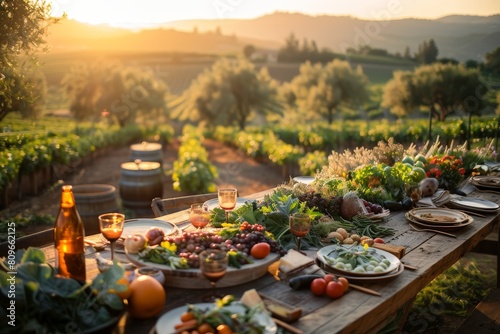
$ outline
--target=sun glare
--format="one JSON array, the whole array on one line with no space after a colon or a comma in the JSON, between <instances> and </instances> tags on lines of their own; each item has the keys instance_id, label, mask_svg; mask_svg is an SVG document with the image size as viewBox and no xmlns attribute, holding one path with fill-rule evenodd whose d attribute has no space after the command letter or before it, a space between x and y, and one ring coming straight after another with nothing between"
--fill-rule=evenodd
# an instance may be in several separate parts
<instances>
[{"instance_id":1,"label":"sun glare","mask_svg":"<svg viewBox=\"0 0 500 334\"><path fill-rule=\"evenodd\" d=\"M428 11L427 5L434 0L424 0L417 2L413 2L401 0L355 0L348 2L335 2L328 0L285 0L261 1L257 2L248 0L185 0L179 1L169 0L51 0L54 16L61 16L64 12L71 19L92 24L108 24L112 26L132 28L150 27L163 23L180 20L253 18L278 11L285 12L300 12L312 15L347 15L367 19L392 19L405 17L432 18L453 14L484 15L491 15L500 12L500 3L496 0L478 0L472 4L467 0L442 0L442 5L439 10Z\"/></svg>"}]
</instances>

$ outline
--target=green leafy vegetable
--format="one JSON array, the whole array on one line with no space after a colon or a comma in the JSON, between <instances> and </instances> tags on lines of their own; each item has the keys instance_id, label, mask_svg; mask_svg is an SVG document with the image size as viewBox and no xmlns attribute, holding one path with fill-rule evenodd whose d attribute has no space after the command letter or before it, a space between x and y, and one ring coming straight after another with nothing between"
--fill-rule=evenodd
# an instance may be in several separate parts
<instances>
[{"instance_id":1,"label":"green leafy vegetable","mask_svg":"<svg viewBox=\"0 0 500 334\"><path fill-rule=\"evenodd\" d=\"M110 322L124 311L125 307L123 302L114 291L119 292L125 291L127 286L116 282L124 276L124 269L116 262L106 271L98 275L90 282L82 284L75 280L58 276L53 268L46 263L45 255L40 249L34 248L16 251L15 259L16 264L14 270L10 269L7 259L3 258L1 264L6 271L0 271L0 306L0 316L8 319L6 311L10 304L15 301L16 313L15 326L4 326L4 333L32 332L41 333L62 333L67 332L69 328L82 328L91 329L106 322ZM9 296L9 291L15 288L15 294ZM16 282L12 286L13 276ZM17 272L14 276L9 272Z\"/></svg>"}]
</instances>

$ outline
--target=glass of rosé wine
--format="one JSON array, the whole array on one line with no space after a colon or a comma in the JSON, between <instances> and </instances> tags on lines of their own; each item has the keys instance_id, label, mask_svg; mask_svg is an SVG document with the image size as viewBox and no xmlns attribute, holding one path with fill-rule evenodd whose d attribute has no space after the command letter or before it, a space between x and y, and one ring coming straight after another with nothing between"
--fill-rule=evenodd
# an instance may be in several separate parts
<instances>
[{"instance_id":1,"label":"glass of ros\u00e9 wine","mask_svg":"<svg viewBox=\"0 0 500 334\"><path fill-rule=\"evenodd\" d=\"M311 219L309 215L305 213L295 213L289 217L289 225L291 233L295 235L297 240L297 250L302 253L301 248L301 238L308 234L310 230L311 226Z\"/></svg>"},{"instance_id":2,"label":"glass of ros\u00e9 wine","mask_svg":"<svg viewBox=\"0 0 500 334\"><path fill-rule=\"evenodd\" d=\"M225 276L228 264L228 258L227 254L225 250L217 249L208 249L203 251L199 254L200 268L201 272L209 281L211 285L212 289L212 294L206 298L205 297L206 301L215 301L217 297L215 288L217 283L221 278Z\"/></svg>"},{"instance_id":3,"label":"glass of ros\u00e9 wine","mask_svg":"<svg viewBox=\"0 0 500 334\"><path fill-rule=\"evenodd\" d=\"M114 245L116 241L121 237L123 230L125 218L125 215L121 213L105 213L98 216L100 230L103 236L110 242L111 254L111 260L115 259L114 258Z\"/></svg>"},{"instance_id":4,"label":"glass of ros\u00e9 wine","mask_svg":"<svg viewBox=\"0 0 500 334\"><path fill-rule=\"evenodd\" d=\"M190 222L195 228L200 229L204 228L210 221L210 214L207 207L203 204L197 203L199 204L192 204L190 209L189 218Z\"/></svg>"},{"instance_id":5,"label":"glass of ros\u00e9 wine","mask_svg":"<svg viewBox=\"0 0 500 334\"><path fill-rule=\"evenodd\" d=\"M228 223L229 217L229 211L230 211L235 208L237 201L237 189L233 188L219 188L218 191L218 201L220 208L224 210L226 214L226 223Z\"/></svg>"}]
</instances>

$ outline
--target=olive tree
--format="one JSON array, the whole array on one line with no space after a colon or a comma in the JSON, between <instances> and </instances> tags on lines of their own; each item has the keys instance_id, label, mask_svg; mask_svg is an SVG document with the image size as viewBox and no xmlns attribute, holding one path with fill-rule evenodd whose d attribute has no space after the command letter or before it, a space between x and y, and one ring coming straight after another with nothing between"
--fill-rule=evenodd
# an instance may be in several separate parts
<instances>
[{"instance_id":1,"label":"olive tree","mask_svg":"<svg viewBox=\"0 0 500 334\"><path fill-rule=\"evenodd\" d=\"M39 74L33 74L37 58L35 53L45 44L45 36L48 25L57 21L49 16L51 8L48 2L40 0L20 0L16 1L0 1L0 77L4 78L0 82L0 121L11 111L21 111L24 117L35 116L40 113L40 106L44 98L44 84Z\"/></svg>"},{"instance_id":2,"label":"olive tree","mask_svg":"<svg viewBox=\"0 0 500 334\"><path fill-rule=\"evenodd\" d=\"M291 80L291 91L286 92L286 100L289 105L294 101L307 118L323 118L327 120L328 124L332 124L334 117L339 111L339 107L343 105L354 107L358 107L369 100L368 81L362 70L359 66L354 71L348 62L335 59L324 66L318 63L313 65L309 62L306 62L300 66L299 74Z\"/></svg>"},{"instance_id":3,"label":"olive tree","mask_svg":"<svg viewBox=\"0 0 500 334\"><path fill-rule=\"evenodd\" d=\"M436 64L420 66L413 71L397 71L393 74L393 78L384 86L382 106L390 108L391 112L398 116L403 117L408 115L420 107L426 107L430 110L431 116L440 121L444 121L449 115L459 110L469 113L477 114L484 105L483 95L486 91L477 88L482 87L478 71L474 69L467 69L461 65L434 63Z\"/></svg>"},{"instance_id":4,"label":"olive tree","mask_svg":"<svg viewBox=\"0 0 500 334\"><path fill-rule=\"evenodd\" d=\"M277 84L269 75L266 68L262 68L258 73L253 64L246 59L240 58L234 60L222 59L213 64L211 68L204 71L192 82L190 86L179 98L172 102L173 111L172 116L182 121L188 120L210 126L222 125L226 126L236 124L242 131L248 122L257 114L267 115L280 112L280 104L277 98Z\"/></svg>"},{"instance_id":5,"label":"olive tree","mask_svg":"<svg viewBox=\"0 0 500 334\"><path fill-rule=\"evenodd\" d=\"M485 105L484 95L487 91L481 83L478 69L468 69L461 65L436 63L431 65L420 66L413 71L395 72L392 79L384 86L382 106L390 109L391 112L400 117L405 117L421 107L427 108L429 112L429 141L432 137L432 118L442 122L450 115L457 111L461 111L469 115L469 132L466 137L470 138L471 115L479 114Z\"/></svg>"},{"instance_id":6,"label":"olive tree","mask_svg":"<svg viewBox=\"0 0 500 334\"><path fill-rule=\"evenodd\" d=\"M97 62L73 67L63 79L62 83L70 102L70 111L77 120L88 120L97 121L105 117L115 120L121 127L136 121L138 115L156 119L160 116L166 116L167 110L166 100L168 95L168 88L164 82L148 70L131 67L125 67L117 62Z\"/></svg>"}]
</instances>

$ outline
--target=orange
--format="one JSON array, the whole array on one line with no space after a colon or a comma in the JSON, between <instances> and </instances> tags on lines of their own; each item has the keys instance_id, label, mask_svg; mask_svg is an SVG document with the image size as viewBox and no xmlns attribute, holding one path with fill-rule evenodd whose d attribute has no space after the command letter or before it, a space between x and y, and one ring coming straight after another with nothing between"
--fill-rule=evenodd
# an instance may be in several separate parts
<instances>
[{"instance_id":1,"label":"orange","mask_svg":"<svg viewBox=\"0 0 500 334\"><path fill-rule=\"evenodd\" d=\"M131 293L130 285L128 280L125 276L117 281L117 283L121 285L125 285L127 287L124 291L120 291L118 292L112 289L109 290L109 292L117 294L122 300L127 299L130 297Z\"/></svg>"},{"instance_id":2,"label":"orange","mask_svg":"<svg viewBox=\"0 0 500 334\"><path fill-rule=\"evenodd\" d=\"M166 299L166 293L162 285L153 277L146 275L141 275L130 284L131 293L128 299L128 310L131 317L142 319L150 318L159 315L163 310Z\"/></svg>"}]
</instances>

